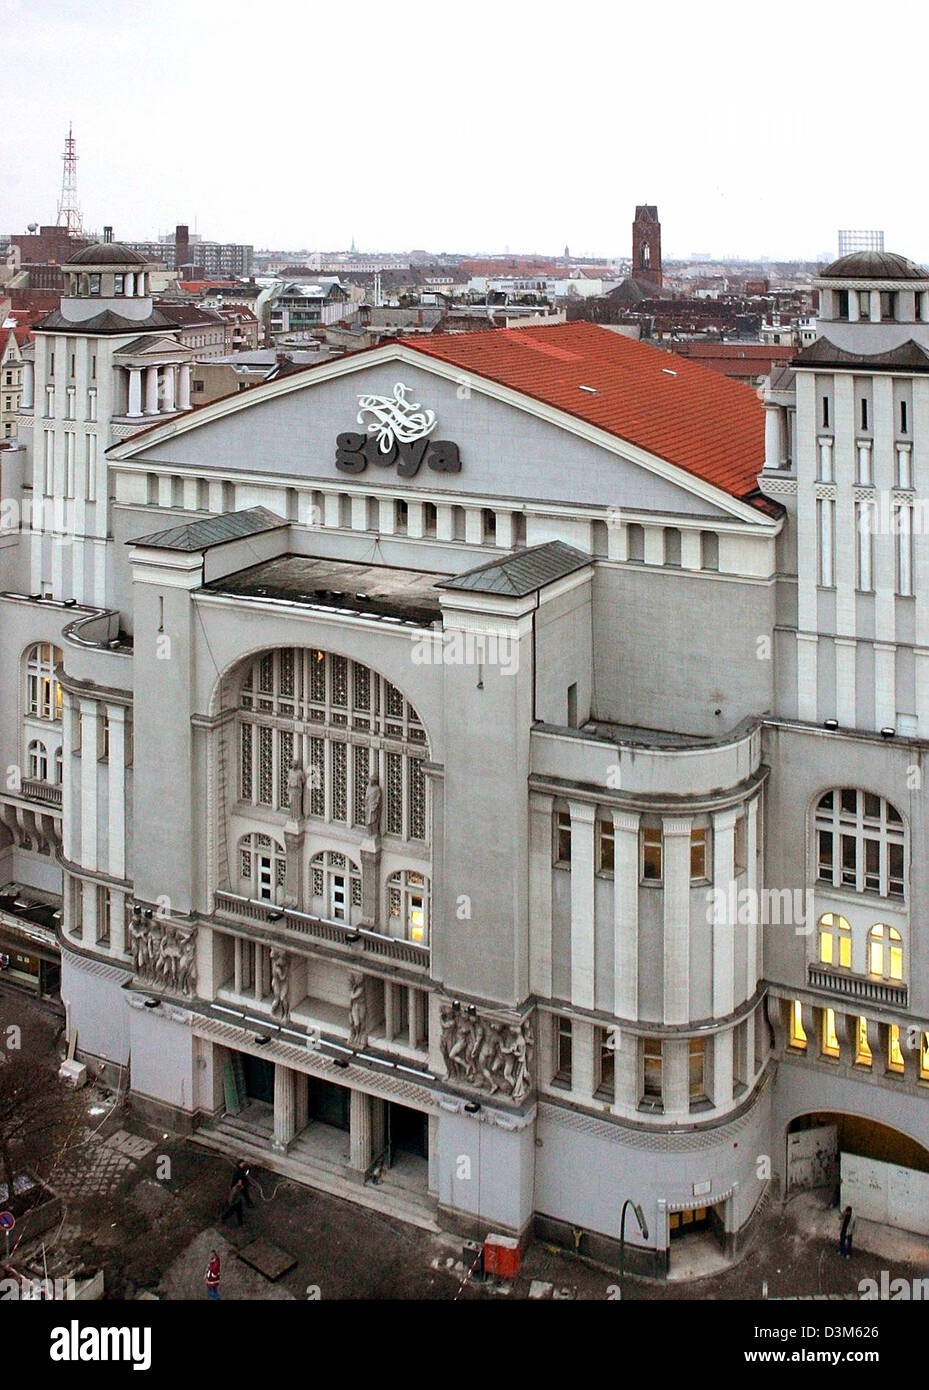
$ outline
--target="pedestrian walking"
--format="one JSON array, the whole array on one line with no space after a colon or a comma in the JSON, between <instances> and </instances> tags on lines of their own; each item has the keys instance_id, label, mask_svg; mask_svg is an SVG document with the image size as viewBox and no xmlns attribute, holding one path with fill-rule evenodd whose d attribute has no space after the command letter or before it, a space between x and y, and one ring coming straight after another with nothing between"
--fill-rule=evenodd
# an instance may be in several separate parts
<instances>
[{"instance_id":1,"label":"pedestrian walking","mask_svg":"<svg viewBox=\"0 0 929 1390\"><path fill-rule=\"evenodd\" d=\"M242 1159L237 1162L234 1172L233 1183L237 1180L241 1180L243 1189L243 1194L245 1202L248 1207L254 1207L254 1202L251 1193L251 1183L250 1168L245 1160Z\"/></svg>"},{"instance_id":2,"label":"pedestrian walking","mask_svg":"<svg viewBox=\"0 0 929 1390\"><path fill-rule=\"evenodd\" d=\"M845 1258L852 1258L853 1237L856 1225L856 1218L851 1206L846 1206L843 1212L840 1234L840 1255Z\"/></svg>"},{"instance_id":3,"label":"pedestrian walking","mask_svg":"<svg viewBox=\"0 0 929 1390\"><path fill-rule=\"evenodd\" d=\"M239 1227L244 1226L244 1211L246 1199L245 1183L241 1177L236 1177L230 1190L228 1203L222 1217L224 1223L232 1214L237 1217Z\"/></svg>"},{"instance_id":4,"label":"pedestrian walking","mask_svg":"<svg viewBox=\"0 0 929 1390\"><path fill-rule=\"evenodd\" d=\"M207 1290L207 1297L212 1300L219 1300L220 1272L220 1259L216 1250L211 1248L209 1261L205 1276L205 1282Z\"/></svg>"}]
</instances>

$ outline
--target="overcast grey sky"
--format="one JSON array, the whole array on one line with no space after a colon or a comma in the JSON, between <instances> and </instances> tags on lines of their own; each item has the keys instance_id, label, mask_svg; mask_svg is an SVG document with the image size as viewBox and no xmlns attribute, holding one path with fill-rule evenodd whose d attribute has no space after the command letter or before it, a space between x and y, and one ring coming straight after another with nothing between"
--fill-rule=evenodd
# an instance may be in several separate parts
<instances>
[{"instance_id":1,"label":"overcast grey sky","mask_svg":"<svg viewBox=\"0 0 929 1390\"><path fill-rule=\"evenodd\" d=\"M634 204L658 203L666 258L698 251L789 257L834 253L837 227L883 227L889 248L929 260L924 162L927 8L898 1L780 0L762 5L740 0L620 4L581 0L557 7L515 0L475 0L462 4L359 0L343 6L237 0L0 0L6 120L0 125L0 231L56 220L64 137L71 119L77 141L79 197L87 227L111 223L123 239L146 239L186 221L208 237L277 248L371 249L494 250L628 254Z\"/></svg>"}]
</instances>

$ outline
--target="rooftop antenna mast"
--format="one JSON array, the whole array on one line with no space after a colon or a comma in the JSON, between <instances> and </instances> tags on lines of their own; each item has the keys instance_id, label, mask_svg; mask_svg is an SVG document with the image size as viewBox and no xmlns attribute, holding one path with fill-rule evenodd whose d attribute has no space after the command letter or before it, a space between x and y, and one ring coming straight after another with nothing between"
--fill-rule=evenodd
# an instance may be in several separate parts
<instances>
[{"instance_id":1,"label":"rooftop antenna mast","mask_svg":"<svg viewBox=\"0 0 929 1390\"><path fill-rule=\"evenodd\" d=\"M77 200L77 164L76 145L72 131L72 126L69 122L69 130L65 145L65 150L62 156L63 168L61 194L58 207L57 226L66 227L70 235L80 236L83 231L81 214Z\"/></svg>"}]
</instances>

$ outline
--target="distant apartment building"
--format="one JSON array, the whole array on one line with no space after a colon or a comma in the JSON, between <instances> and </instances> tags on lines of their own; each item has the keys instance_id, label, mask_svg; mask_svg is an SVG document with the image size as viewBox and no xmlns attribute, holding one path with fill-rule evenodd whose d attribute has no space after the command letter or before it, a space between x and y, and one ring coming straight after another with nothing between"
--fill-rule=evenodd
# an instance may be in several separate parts
<instances>
[{"instance_id":1,"label":"distant apartment building","mask_svg":"<svg viewBox=\"0 0 929 1390\"><path fill-rule=\"evenodd\" d=\"M155 241L123 243L152 261L163 263L167 269L183 271L185 267L190 267L189 279L248 279L253 273L253 248L252 244L222 243L202 239L199 235L189 233L188 227L180 223L172 236L164 236Z\"/></svg>"}]
</instances>

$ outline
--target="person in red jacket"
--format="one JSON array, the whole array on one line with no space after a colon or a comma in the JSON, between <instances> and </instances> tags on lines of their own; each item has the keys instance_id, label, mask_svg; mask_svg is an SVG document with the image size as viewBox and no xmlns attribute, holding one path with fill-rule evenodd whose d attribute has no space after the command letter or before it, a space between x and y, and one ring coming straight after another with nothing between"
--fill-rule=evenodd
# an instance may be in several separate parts
<instances>
[{"instance_id":1,"label":"person in red jacket","mask_svg":"<svg viewBox=\"0 0 929 1390\"><path fill-rule=\"evenodd\" d=\"M216 1250L211 1248L210 1257L205 1276L205 1281L207 1289L207 1298L215 1300L219 1299L220 1271L220 1259Z\"/></svg>"}]
</instances>

